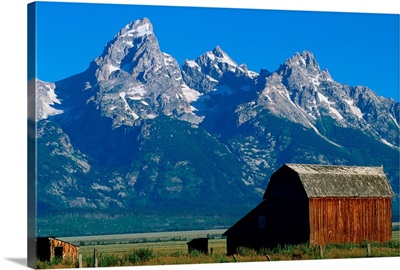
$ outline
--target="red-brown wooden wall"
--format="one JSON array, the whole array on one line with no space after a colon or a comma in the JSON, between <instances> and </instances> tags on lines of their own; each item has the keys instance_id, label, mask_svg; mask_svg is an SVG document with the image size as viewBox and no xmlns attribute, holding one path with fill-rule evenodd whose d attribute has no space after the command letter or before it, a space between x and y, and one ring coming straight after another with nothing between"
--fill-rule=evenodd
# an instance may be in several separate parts
<instances>
[{"instance_id":1,"label":"red-brown wooden wall","mask_svg":"<svg viewBox=\"0 0 400 270\"><path fill-rule=\"evenodd\" d=\"M327 197L322 198L309 198L310 241L310 244L323 245L329 243L346 243L351 242L355 243L370 242L385 242L391 240L392 230L391 198L376 198L342 197Z\"/></svg>"}]
</instances>

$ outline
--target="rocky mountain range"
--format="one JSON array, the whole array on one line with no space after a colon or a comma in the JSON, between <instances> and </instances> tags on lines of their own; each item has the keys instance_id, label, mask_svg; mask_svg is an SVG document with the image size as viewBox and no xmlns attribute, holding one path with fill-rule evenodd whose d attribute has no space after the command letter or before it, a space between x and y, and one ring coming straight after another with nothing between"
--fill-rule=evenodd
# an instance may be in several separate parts
<instances>
[{"instance_id":1,"label":"rocky mountain range","mask_svg":"<svg viewBox=\"0 0 400 270\"><path fill-rule=\"evenodd\" d=\"M180 67L173 56L161 51L150 20L144 18L131 22L118 32L105 47L103 53L91 62L86 71L56 82L44 82L36 79L36 120L38 213L76 209L104 209L108 211L157 208L199 209L233 207L241 205L251 205L260 200L272 173L285 162L328 164L383 166L395 192L397 203L399 196L399 102L380 96L366 86L351 86L334 81L327 70L321 70L311 51L297 52L275 71L250 71L245 64L238 64L218 46L193 60L186 60Z\"/></svg>"}]
</instances>

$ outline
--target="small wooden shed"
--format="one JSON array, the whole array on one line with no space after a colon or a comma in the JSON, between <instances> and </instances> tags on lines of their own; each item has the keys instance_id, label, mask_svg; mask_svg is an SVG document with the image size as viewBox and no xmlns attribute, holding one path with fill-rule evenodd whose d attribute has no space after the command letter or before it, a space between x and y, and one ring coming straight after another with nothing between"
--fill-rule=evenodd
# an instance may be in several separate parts
<instances>
[{"instance_id":1,"label":"small wooden shed","mask_svg":"<svg viewBox=\"0 0 400 270\"><path fill-rule=\"evenodd\" d=\"M208 238L196 238L194 239L193 239L187 243L188 247L188 251L189 253L195 250L201 252L205 254L208 254Z\"/></svg>"},{"instance_id":2,"label":"small wooden shed","mask_svg":"<svg viewBox=\"0 0 400 270\"><path fill-rule=\"evenodd\" d=\"M241 246L257 249L264 247L274 247L278 245L308 243L315 245L323 245L327 243L360 243L365 241L384 242L391 240L392 204L393 191L382 167L342 166L310 165L302 164L285 164L274 173L271 177L261 203L247 215L223 234L227 237L227 254L233 254Z\"/></svg>"},{"instance_id":3,"label":"small wooden shed","mask_svg":"<svg viewBox=\"0 0 400 270\"><path fill-rule=\"evenodd\" d=\"M38 260L43 261L51 261L57 258L64 260L64 259L68 258L72 259L74 263L77 261L79 247L70 243L61 240L54 237L40 237L36 239L36 256Z\"/></svg>"}]
</instances>

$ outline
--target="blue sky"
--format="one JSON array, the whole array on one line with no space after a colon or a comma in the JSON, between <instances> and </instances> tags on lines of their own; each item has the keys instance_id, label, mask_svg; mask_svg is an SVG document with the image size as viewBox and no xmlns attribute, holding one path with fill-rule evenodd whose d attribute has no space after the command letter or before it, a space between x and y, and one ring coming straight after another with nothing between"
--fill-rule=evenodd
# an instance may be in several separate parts
<instances>
[{"instance_id":1,"label":"blue sky","mask_svg":"<svg viewBox=\"0 0 400 270\"><path fill-rule=\"evenodd\" d=\"M92 60L101 54L105 45L122 28L131 21L145 17L150 19L162 51L172 55L181 64L186 59L194 59L218 45L239 64L246 63L249 69L258 72L262 68L274 71L296 52L307 50L312 52L323 70L327 68L334 80L354 86L359 85L367 86L379 94L399 101L399 15L389 14L368 14L364 13L287 11L251 9L182 7L99 4L67 3L57 2L38 2L37 11L37 77L42 80L53 82L84 71Z\"/></svg>"}]
</instances>

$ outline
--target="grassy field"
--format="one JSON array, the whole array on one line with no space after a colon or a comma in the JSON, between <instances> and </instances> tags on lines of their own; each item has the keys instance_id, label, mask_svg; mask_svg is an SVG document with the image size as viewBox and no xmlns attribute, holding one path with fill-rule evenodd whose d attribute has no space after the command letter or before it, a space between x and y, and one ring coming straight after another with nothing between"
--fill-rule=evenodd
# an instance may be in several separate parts
<instances>
[{"instance_id":1,"label":"grassy field","mask_svg":"<svg viewBox=\"0 0 400 270\"><path fill-rule=\"evenodd\" d=\"M321 259L318 247L307 245L287 246L269 250L262 250L258 252L254 250L243 248L238 251L236 258L226 255L226 240L222 236L223 230L209 230L207 231L191 231L158 233L138 234L108 235L60 238L63 240L80 246L79 251L83 258L83 267L94 267L93 254L95 248L99 256L99 267L143 265L160 265L216 263L243 262L295 260L308 260ZM346 258L360 258L367 257L365 244L337 244L323 246L323 259ZM392 242L380 244L371 242L371 257L389 257L400 256L399 230L394 225L393 238ZM200 237L209 237L208 246L214 253L204 254L197 252L188 253L187 241ZM67 262L38 263L37 268L66 268L77 267L77 265L67 261Z\"/></svg>"},{"instance_id":2,"label":"grassy field","mask_svg":"<svg viewBox=\"0 0 400 270\"><path fill-rule=\"evenodd\" d=\"M184 241L188 240L189 241L194 238L204 237L213 238L221 238L226 229L219 230L199 230L187 231L165 232L148 233L128 234L104 235L87 236L67 237L60 237L59 239L79 246L94 245L126 244L142 243L146 242L175 241L180 240Z\"/></svg>"}]
</instances>

